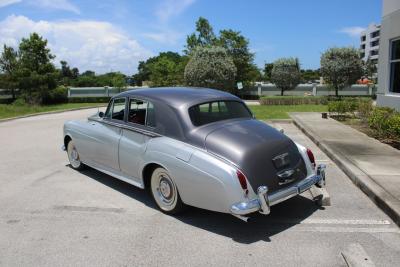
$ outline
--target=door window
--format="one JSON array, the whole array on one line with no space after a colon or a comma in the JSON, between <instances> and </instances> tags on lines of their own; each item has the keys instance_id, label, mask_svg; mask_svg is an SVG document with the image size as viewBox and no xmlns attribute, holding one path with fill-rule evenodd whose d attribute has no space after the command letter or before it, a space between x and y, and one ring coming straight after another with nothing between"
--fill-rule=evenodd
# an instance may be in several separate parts
<instances>
[{"instance_id":1,"label":"door window","mask_svg":"<svg viewBox=\"0 0 400 267\"><path fill-rule=\"evenodd\" d=\"M128 122L129 122L142 125L151 127L155 127L155 117L154 108L153 104L147 101L140 100L136 99L131 99L130 102L129 107Z\"/></svg>"},{"instance_id":2,"label":"door window","mask_svg":"<svg viewBox=\"0 0 400 267\"><path fill-rule=\"evenodd\" d=\"M125 108L125 98L117 98L110 102L105 115L105 118L110 118L115 120L119 120L123 121L124 120Z\"/></svg>"}]
</instances>

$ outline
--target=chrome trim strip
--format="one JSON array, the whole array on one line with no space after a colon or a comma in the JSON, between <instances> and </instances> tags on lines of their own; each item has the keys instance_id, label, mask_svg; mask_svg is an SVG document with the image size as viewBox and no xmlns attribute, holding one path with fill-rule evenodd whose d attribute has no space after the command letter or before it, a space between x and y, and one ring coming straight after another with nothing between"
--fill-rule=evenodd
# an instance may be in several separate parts
<instances>
[{"instance_id":1,"label":"chrome trim strip","mask_svg":"<svg viewBox=\"0 0 400 267\"><path fill-rule=\"evenodd\" d=\"M258 197L254 199L247 201L239 202L232 205L230 210L233 215L244 215L252 213L258 211L263 214L269 214L269 207L275 205L293 197L300 194L309 189L316 184L318 185L321 181L325 179L324 164L319 166L320 173L315 175L310 176L295 184L287 188L280 190L269 195L267 192L269 190L264 186L260 186L258 189Z\"/></svg>"},{"instance_id":2,"label":"chrome trim strip","mask_svg":"<svg viewBox=\"0 0 400 267\"><path fill-rule=\"evenodd\" d=\"M117 122L100 119L89 117L88 120L94 121L106 124L113 126L118 127L122 129L130 130L136 132L141 133L148 136L153 137L161 137L162 135L143 129L129 125L128 125L125 123L119 123Z\"/></svg>"}]
</instances>

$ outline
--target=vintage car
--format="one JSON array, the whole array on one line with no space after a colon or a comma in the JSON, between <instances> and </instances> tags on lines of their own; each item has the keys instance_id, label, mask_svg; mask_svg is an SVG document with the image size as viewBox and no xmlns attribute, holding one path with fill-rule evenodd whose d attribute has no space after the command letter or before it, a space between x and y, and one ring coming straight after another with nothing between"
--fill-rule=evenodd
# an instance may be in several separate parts
<instances>
[{"instance_id":1,"label":"vintage car","mask_svg":"<svg viewBox=\"0 0 400 267\"><path fill-rule=\"evenodd\" d=\"M314 185L325 186L325 165L315 166L315 158L310 150L294 142L281 132L254 117L249 109L241 99L228 93L212 89L196 88L176 88L163 88L140 89L123 92L111 98L105 113L100 112L84 121L67 121L64 126L64 148L67 152L71 167L78 170L86 165L140 188L148 188L160 211L169 214L175 214L183 210L187 205L219 212L229 213L247 222L248 214L258 212L269 215L271 206L295 196L309 189Z\"/></svg>"}]
</instances>

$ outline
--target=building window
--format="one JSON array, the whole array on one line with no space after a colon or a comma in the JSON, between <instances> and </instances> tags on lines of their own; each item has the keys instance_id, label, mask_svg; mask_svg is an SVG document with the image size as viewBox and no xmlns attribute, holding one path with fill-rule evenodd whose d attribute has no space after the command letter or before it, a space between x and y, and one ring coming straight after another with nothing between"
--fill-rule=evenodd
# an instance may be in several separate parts
<instances>
[{"instance_id":1,"label":"building window","mask_svg":"<svg viewBox=\"0 0 400 267\"><path fill-rule=\"evenodd\" d=\"M400 93L400 39L396 39L396 40L391 41L390 52L390 92L396 93Z\"/></svg>"},{"instance_id":2,"label":"building window","mask_svg":"<svg viewBox=\"0 0 400 267\"><path fill-rule=\"evenodd\" d=\"M359 47L363 50L364 50L366 46L364 45L366 44L363 44Z\"/></svg>"},{"instance_id":3,"label":"building window","mask_svg":"<svg viewBox=\"0 0 400 267\"><path fill-rule=\"evenodd\" d=\"M366 36L364 35L362 36L361 37L361 42L367 41L366 40Z\"/></svg>"},{"instance_id":4,"label":"building window","mask_svg":"<svg viewBox=\"0 0 400 267\"><path fill-rule=\"evenodd\" d=\"M378 50L371 50L370 52L370 56L373 56L378 55Z\"/></svg>"},{"instance_id":5,"label":"building window","mask_svg":"<svg viewBox=\"0 0 400 267\"><path fill-rule=\"evenodd\" d=\"M370 34L371 38L374 38L379 36L380 35L380 31L379 30L374 32L373 32Z\"/></svg>"},{"instance_id":6,"label":"building window","mask_svg":"<svg viewBox=\"0 0 400 267\"><path fill-rule=\"evenodd\" d=\"M371 43L371 47L374 47L379 45L379 40L379 39L372 42Z\"/></svg>"}]
</instances>

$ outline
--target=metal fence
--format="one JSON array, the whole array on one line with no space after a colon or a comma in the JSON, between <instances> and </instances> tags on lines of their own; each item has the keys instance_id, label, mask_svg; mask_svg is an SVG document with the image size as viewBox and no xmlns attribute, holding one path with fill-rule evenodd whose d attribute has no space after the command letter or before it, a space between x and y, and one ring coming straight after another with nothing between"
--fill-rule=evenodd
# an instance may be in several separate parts
<instances>
[{"instance_id":1,"label":"metal fence","mask_svg":"<svg viewBox=\"0 0 400 267\"><path fill-rule=\"evenodd\" d=\"M69 98L80 97L110 97L115 95L124 91L137 89L140 88L144 88L142 87L129 87L123 88L103 87L72 87L68 89L68 96Z\"/></svg>"},{"instance_id":2,"label":"metal fence","mask_svg":"<svg viewBox=\"0 0 400 267\"><path fill-rule=\"evenodd\" d=\"M312 95L316 96L320 96L335 95L335 90L331 88L326 85L312 84L300 84L294 89L289 91L285 91L283 95L297 96ZM348 96L363 96L374 95L376 92L377 85L373 87L374 86L362 85L353 85L338 91L339 95ZM244 91L243 94L248 95L269 96L280 95L281 93L280 89L273 84L270 83L266 84L260 83L250 89Z\"/></svg>"},{"instance_id":3,"label":"metal fence","mask_svg":"<svg viewBox=\"0 0 400 267\"><path fill-rule=\"evenodd\" d=\"M70 87L68 90L68 98L85 97L85 98L96 97L111 97L121 92L129 90L133 90L141 88L148 88L146 87L128 87L124 88L102 87ZM300 84L293 90L285 91L285 95L295 96L312 95L318 96L335 95L335 91L326 85L308 84ZM280 90L273 84L258 83L249 89L244 90L240 93L243 95L266 96L280 95ZM363 85L353 85L351 86L339 91L339 95L348 96L363 96L374 95L376 92L377 85L373 86ZM10 99L11 95L10 91L5 89L0 89L0 99Z\"/></svg>"}]
</instances>

